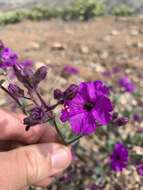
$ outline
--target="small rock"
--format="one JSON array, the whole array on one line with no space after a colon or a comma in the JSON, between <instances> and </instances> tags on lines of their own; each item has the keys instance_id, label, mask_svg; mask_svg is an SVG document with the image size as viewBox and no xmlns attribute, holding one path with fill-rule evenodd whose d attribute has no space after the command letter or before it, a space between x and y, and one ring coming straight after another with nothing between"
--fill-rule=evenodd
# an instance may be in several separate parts
<instances>
[{"instance_id":1,"label":"small rock","mask_svg":"<svg viewBox=\"0 0 143 190\"><path fill-rule=\"evenodd\" d=\"M78 65L82 64L82 60L78 59L76 60L75 60L72 62L76 65Z\"/></svg>"},{"instance_id":2,"label":"small rock","mask_svg":"<svg viewBox=\"0 0 143 190\"><path fill-rule=\"evenodd\" d=\"M96 72L101 72L101 73L105 71L105 68L99 63L95 63L94 69L95 67Z\"/></svg>"},{"instance_id":3,"label":"small rock","mask_svg":"<svg viewBox=\"0 0 143 190\"><path fill-rule=\"evenodd\" d=\"M109 55L110 54L106 51L105 51L101 53L100 56L101 59L107 59Z\"/></svg>"},{"instance_id":4,"label":"small rock","mask_svg":"<svg viewBox=\"0 0 143 190\"><path fill-rule=\"evenodd\" d=\"M140 125L141 128L143 128L143 122L141 122Z\"/></svg>"},{"instance_id":5,"label":"small rock","mask_svg":"<svg viewBox=\"0 0 143 190\"><path fill-rule=\"evenodd\" d=\"M139 33L143 34L143 29L142 27L139 31Z\"/></svg>"},{"instance_id":6,"label":"small rock","mask_svg":"<svg viewBox=\"0 0 143 190\"><path fill-rule=\"evenodd\" d=\"M103 39L105 42L109 42L111 39L112 38L108 35L103 38Z\"/></svg>"},{"instance_id":7,"label":"small rock","mask_svg":"<svg viewBox=\"0 0 143 190\"><path fill-rule=\"evenodd\" d=\"M30 42L29 45L30 49L36 50L40 49L40 44L36 42Z\"/></svg>"},{"instance_id":8,"label":"small rock","mask_svg":"<svg viewBox=\"0 0 143 190\"><path fill-rule=\"evenodd\" d=\"M140 32L136 29L134 29L130 31L130 34L133 36L137 36L139 33Z\"/></svg>"},{"instance_id":9,"label":"small rock","mask_svg":"<svg viewBox=\"0 0 143 190\"><path fill-rule=\"evenodd\" d=\"M126 46L129 47L133 46L132 45L132 41L128 39L126 42Z\"/></svg>"},{"instance_id":10,"label":"small rock","mask_svg":"<svg viewBox=\"0 0 143 190\"><path fill-rule=\"evenodd\" d=\"M90 53L89 52L89 48L86 46L81 46L81 53L86 54Z\"/></svg>"},{"instance_id":11,"label":"small rock","mask_svg":"<svg viewBox=\"0 0 143 190\"><path fill-rule=\"evenodd\" d=\"M57 80L60 85L66 85L67 84L67 80L66 79L59 76L58 75Z\"/></svg>"},{"instance_id":12,"label":"small rock","mask_svg":"<svg viewBox=\"0 0 143 190\"><path fill-rule=\"evenodd\" d=\"M128 59L129 57L130 56L126 53L123 53L122 56L123 59Z\"/></svg>"},{"instance_id":13,"label":"small rock","mask_svg":"<svg viewBox=\"0 0 143 190\"><path fill-rule=\"evenodd\" d=\"M66 48L67 47L63 44L59 42L56 42L52 44L52 49L55 50L65 50Z\"/></svg>"},{"instance_id":14,"label":"small rock","mask_svg":"<svg viewBox=\"0 0 143 190\"><path fill-rule=\"evenodd\" d=\"M116 36L120 34L119 31L115 30L112 30L111 33L111 35Z\"/></svg>"},{"instance_id":15,"label":"small rock","mask_svg":"<svg viewBox=\"0 0 143 190\"><path fill-rule=\"evenodd\" d=\"M35 62L35 65L36 69L40 68L41 67L46 65L42 62Z\"/></svg>"},{"instance_id":16,"label":"small rock","mask_svg":"<svg viewBox=\"0 0 143 190\"><path fill-rule=\"evenodd\" d=\"M137 42L137 47L142 49L143 47L143 42L139 42L138 44Z\"/></svg>"}]
</instances>

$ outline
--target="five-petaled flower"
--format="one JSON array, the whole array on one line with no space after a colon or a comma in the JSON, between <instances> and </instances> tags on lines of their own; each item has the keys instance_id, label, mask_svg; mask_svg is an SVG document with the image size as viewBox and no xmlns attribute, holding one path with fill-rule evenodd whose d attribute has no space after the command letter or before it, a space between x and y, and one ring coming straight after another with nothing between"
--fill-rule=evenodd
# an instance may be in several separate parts
<instances>
[{"instance_id":1,"label":"five-petaled flower","mask_svg":"<svg viewBox=\"0 0 143 190\"><path fill-rule=\"evenodd\" d=\"M117 172L118 172L122 171L125 167L126 169L126 167L128 163L128 150L124 145L120 143L116 143L114 147L113 151L110 157L112 171L113 170Z\"/></svg>"},{"instance_id":2,"label":"five-petaled flower","mask_svg":"<svg viewBox=\"0 0 143 190\"><path fill-rule=\"evenodd\" d=\"M65 101L64 108L62 111L61 117L60 117L62 122L70 121L68 122L70 123L73 133L77 135L87 135L93 133L96 129L98 125L97 124L97 123L101 125L106 125L111 121L112 117L110 112L112 112L113 108L112 104L109 98L108 97L109 91L107 87L100 81L97 81L93 82L82 82L79 86L79 87L78 91L76 95L73 99Z\"/></svg>"}]
</instances>

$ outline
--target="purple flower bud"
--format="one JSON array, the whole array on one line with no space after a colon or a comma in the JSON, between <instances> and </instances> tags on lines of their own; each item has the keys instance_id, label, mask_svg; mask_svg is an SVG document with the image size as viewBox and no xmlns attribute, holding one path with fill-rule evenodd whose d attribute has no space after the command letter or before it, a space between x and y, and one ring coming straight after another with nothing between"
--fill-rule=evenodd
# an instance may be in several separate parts
<instances>
[{"instance_id":1,"label":"purple flower bud","mask_svg":"<svg viewBox=\"0 0 143 190\"><path fill-rule=\"evenodd\" d=\"M33 90L38 87L37 86L36 84L35 84L33 71L29 68L24 67L20 64L17 64L13 66L14 71L17 78L29 91Z\"/></svg>"},{"instance_id":2,"label":"purple flower bud","mask_svg":"<svg viewBox=\"0 0 143 190\"><path fill-rule=\"evenodd\" d=\"M47 74L47 67L45 66L43 66L38 69L37 70L34 76L35 80L35 84L36 82L37 84L46 78Z\"/></svg>"},{"instance_id":3,"label":"purple flower bud","mask_svg":"<svg viewBox=\"0 0 143 190\"><path fill-rule=\"evenodd\" d=\"M115 121L115 124L118 126L123 126L127 124L129 120L128 117L122 117L118 119Z\"/></svg>"},{"instance_id":4,"label":"purple flower bud","mask_svg":"<svg viewBox=\"0 0 143 190\"><path fill-rule=\"evenodd\" d=\"M54 99L60 100L63 96L63 92L59 89L55 89L54 92Z\"/></svg>"},{"instance_id":5,"label":"purple flower bud","mask_svg":"<svg viewBox=\"0 0 143 190\"><path fill-rule=\"evenodd\" d=\"M43 109L41 108L43 107L37 107L33 108L30 112L31 112L30 115L32 119L37 120L41 120L43 117L45 113Z\"/></svg>"},{"instance_id":6,"label":"purple flower bud","mask_svg":"<svg viewBox=\"0 0 143 190\"><path fill-rule=\"evenodd\" d=\"M17 86L17 85L10 83L8 87L8 91L15 96L19 97L23 97L24 95L24 90Z\"/></svg>"},{"instance_id":7,"label":"purple flower bud","mask_svg":"<svg viewBox=\"0 0 143 190\"><path fill-rule=\"evenodd\" d=\"M49 116L45 109L43 108L45 107L38 107L38 106L30 110L30 115L24 119L24 123L27 127L26 126L26 130L29 130L30 126L33 126L37 124L45 123L47 120L48 122Z\"/></svg>"},{"instance_id":8,"label":"purple flower bud","mask_svg":"<svg viewBox=\"0 0 143 190\"><path fill-rule=\"evenodd\" d=\"M78 85L72 84L64 91L64 97L66 100L70 100L74 98L76 95L79 89Z\"/></svg>"},{"instance_id":9,"label":"purple flower bud","mask_svg":"<svg viewBox=\"0 0 143 190\"><path fill-rule=\"evenodd\" d=\"M118 113L116 112L114 112L112 116L113 121L114 120L118 118Z\"/></svg>"},{"instance_id":10,"label":"purple flower bud","mask_svg":"<svg viewBox=\"0 0 143 190\"><path fill-rule=\"evenodd\" d=\"M142 163L138 165L137 164L136 168L138 175L143 176L143 164Z\"/></svg>"}]
</instances>

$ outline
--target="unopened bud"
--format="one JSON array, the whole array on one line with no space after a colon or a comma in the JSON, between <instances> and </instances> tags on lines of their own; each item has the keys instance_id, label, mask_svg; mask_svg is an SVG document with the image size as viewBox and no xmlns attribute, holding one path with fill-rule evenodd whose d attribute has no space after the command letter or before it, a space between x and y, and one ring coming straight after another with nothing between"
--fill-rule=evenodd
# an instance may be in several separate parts
<instances>
[{"instance_id":1,"label":"unopened bud","mask_svg":"<svg viewBox=\"0 0 143 190\"><path fill-rule=\"evenodd\" d=\"M34 78L35 76L35 80L37 84L38 83L45 79L47 75L47 67L45 66L43 66L39 68L36 72Z\"/></svg>"},{"instance_id":2,"label":"unopened bud","mask_svg":"<svg viewBox=\"0 0 143 190\"><path fill-rule=\"evenodd\" d=\"M63 92L59 89L55 89L54 92L54 99L60 100L63 96Z\"/></svg>"},{"instance_id":3,"label":"unopened bud","mask_svg":"<svg viewBox=\"0 0 143 190\"><path fill-rule=\"evenodd\" d=\"M23 97L24 95L24 90L17 86L17 85L10 83L8 87L8 91L15 96L19 97Z\"/></svg>"},{"instance_id":4,"label":"unopened bud","mask_svg":"<svg viewBox=\"0 0 143 190\"><path fill-rule=\"evenodd\" d=\"M68 100L69 100L73 99L76 95L78 91L79 87L77 85L73 84L72 84L65 90L64 94L64 98Z\"/></svg>"},{"instance_id":5,"label":"unopened bud","mask_svg":"<svg viewBox=\"0 0 143 190\"><path fill-rule=\"evenodd\" d=\"M128 117L122 117L118 119L115 121L115 124L118 126L123 126L127 124L129 120Z\"/></svg>"}]
</instances>

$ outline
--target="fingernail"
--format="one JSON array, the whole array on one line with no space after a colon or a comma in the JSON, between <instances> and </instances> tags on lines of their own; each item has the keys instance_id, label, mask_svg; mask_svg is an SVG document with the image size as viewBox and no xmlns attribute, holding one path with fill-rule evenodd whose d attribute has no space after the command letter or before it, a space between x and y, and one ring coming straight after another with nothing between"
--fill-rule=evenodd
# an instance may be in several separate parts
<instances>
[{"instance_id":1,"label":"fingernail","mask_svg":"<svg viewBox=\"0 0 143 190\"><path fill-rule=\"evenodd\" d=\"M69 150L66 148L62 148L58 150L52 154L52 166L54 170L59 171L64 169L69 165L70 161L69 154Z\"/></svg>"}]
</instances>

